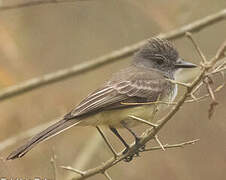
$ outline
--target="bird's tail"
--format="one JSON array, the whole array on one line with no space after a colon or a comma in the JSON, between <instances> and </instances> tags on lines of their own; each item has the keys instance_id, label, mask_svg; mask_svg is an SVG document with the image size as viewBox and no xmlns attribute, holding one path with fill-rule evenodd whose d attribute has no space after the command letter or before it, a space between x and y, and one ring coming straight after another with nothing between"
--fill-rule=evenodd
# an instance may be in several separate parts
<instances>
[{"instance_id":1,"label":"bird's tail","mask_svg":"<svg viewBox=\"0 0 226 180\"><path fill-rule=\"evenodd\" d=\"M67 119L65 118L61 120L52 125L43 131L39 133L29 140L28 142L21 146L10 154L7 158L7 160L9 160L19 158L23 156L36 145L39 143L44 141L52 137L69 128L78 124L79 124L80 121L78 121L75 119Z\"/></svg>"}]
</instances>

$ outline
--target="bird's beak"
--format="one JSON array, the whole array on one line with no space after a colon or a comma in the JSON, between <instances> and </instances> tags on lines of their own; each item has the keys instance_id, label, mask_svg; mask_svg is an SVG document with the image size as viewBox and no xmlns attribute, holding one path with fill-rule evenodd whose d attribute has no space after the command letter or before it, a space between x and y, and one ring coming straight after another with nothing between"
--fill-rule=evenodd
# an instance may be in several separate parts
<instances>
[{"instance_id":1,"label":"bird's beak","mask_svg":"<svg viewBox=\"0 0 226 180\"><path fill-rule=\"evenodd\" d=\"M184 59L178 59L175 65L176 68L194 68L198 66L194 64L183 60Z\"/></svg>"}]
</instances>

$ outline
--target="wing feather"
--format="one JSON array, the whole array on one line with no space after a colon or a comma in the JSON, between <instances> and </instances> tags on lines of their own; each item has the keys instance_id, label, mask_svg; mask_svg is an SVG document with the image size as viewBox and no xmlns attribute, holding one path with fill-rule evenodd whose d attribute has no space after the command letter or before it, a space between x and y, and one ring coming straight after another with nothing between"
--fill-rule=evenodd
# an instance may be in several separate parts
<instances>
[{"instance_id":1,"label":"wing feather","mask_svg":"<svg viewBox=\"0 0 226 180\"><path fill-rule=\"evenodd\" d=\"M70 118L73 118L90 113L100 110L104 110L111 109L111 107L116 107L122 108L121 102L139 102L142 100L143 102L152 101L156 101L159 96L163 93L165 93L167 88L165 88L168 82L161 74L151 71L145 72L138 72L140 73L133 72L127 73L126 77L122 75L118 74L109 81L101 88L88 95L79 105L68 114Z\"/></svg>"}]
</instances>

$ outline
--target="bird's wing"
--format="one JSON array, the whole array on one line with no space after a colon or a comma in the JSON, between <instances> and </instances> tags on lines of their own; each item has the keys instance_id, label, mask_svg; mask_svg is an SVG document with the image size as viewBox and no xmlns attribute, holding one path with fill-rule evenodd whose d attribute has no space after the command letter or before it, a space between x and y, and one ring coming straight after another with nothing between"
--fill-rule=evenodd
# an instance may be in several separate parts
<instances>
[{"instance_id":1,"label":"bird's wing","mask_svg":"<svg viewBox=\"0 0 226 180\"><path fill-rule=\"evenodd\" d=\"M119 73L113 78L105 84L102 88L98 89L89 95L74 109L70 113L66 115L69 119L84 115L88 115L88 114L104 110L115 108L125 108L126 105L123 105L122 102L139 102L156 101L158 97L166 91L166 86L168 82L162 75L156 72L151 71L147 71L138 73L136 72L124 73L120 75ZM127 73L126 77L122 75Z\"/></svg>"}]
</instances>

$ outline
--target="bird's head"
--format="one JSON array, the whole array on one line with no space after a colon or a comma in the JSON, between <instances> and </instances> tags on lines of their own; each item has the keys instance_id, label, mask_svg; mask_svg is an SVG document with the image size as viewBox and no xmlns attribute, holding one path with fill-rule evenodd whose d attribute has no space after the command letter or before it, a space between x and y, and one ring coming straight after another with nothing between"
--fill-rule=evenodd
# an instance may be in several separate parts
<instances>
[{"instance_id":1,"label":"bird's head","mask_svg":"<svg viewBox=\"0 0 226 180\"><path fill-rule=\"evenodd\" d=\"M152 38L152 39L148 41L146 45L145 45L136 53L135 54L133 59L135 65L141 66L145 67L159 70L168 73L173 73L177 70L183 68L192 68L197 67L196 65L185 61L181 58L180 57L178 52L172 43L167 40L162 39L158 38Z\"/></svg>"}]
</instances>

